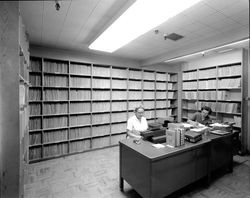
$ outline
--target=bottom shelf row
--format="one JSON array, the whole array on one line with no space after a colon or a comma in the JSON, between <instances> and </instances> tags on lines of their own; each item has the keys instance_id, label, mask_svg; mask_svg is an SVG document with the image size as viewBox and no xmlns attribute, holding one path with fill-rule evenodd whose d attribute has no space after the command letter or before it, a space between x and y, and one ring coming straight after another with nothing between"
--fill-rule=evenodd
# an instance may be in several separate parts
<instances>
[{"instance_id":1,"label":"bottom shelf row","mask_svg":"<svg viewBox=\"0 0 250 198\"><path fill-rule=\"evenodd\" d=\"M32 147L29 150L29 160L32 161L37 161L42 159L51 158L59 156L71 154L90 150L100 148L116 145L120 142L119 141L126 138L126 133L124 132L125 133L116 134L111 136L107 136L89 139L76 140L68 142L64 142L55 144L51 144L42 146Z\"/></svg>"},{"instance_id":2,"label":"bottom shelf row","mask_svg":"<svg viewBox=\"0 0 250 198\"><path fill-rule=\"evenodd\" d=\"M56 157L67 155L69 154L82 152L99 148L102 148L110 146L117 145L119 141L126 138L126 122L122 122L118 123L106 124L98 126L85 126L73 128L61 128L50 130L41 130L29 133L29 161L33 162ZM148 119L148 123L154 122L156 119L152 118Z\"/></svg>"}]
</instances>

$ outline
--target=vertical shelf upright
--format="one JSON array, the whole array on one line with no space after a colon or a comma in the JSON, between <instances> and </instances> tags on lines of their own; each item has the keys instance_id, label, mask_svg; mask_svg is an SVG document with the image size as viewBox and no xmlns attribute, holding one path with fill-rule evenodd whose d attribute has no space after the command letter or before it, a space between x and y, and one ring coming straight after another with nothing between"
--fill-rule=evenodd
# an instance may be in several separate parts
<instances>
[{"instance_id":1,"label":"vertical shelf upright","mask_svg":"<svg viewBox=\"0 0 250 198\"><path fill-rule=\"evenodd\" d=\"M126 135L126 122L128 118L128 91L127 93L128 85L128 69L126 68L112 66L111 69L111 145L117 145L121 139L125 139Z\"/></svg>"},{"instance_id":2,"label":"vertical shelf upright","mask_svg":"<svg viewBox=\"0 0 250 198\"><path fill-rule=\"evenodd\" d=\"M218 80L217 87L217 119L223 122L228 122L235 123L233 126L233 132L238 135L234 135L234 146L233 151L235 155L239 152L244 153L244 141L243 137L246 132L243 130L242 123L244 118L243 113L244 112L243 105L243 67L242 63L238 62L239 63L235 63L224 65L218 65L217 69L218 71L217 82Z\"/></svg>"},{"instance_id":3,"label":"vertical shelf upright","mask_svg":"<svg viewBox=\"0 0 250 198\"><path fill-rule=\"evenodd\" d=\"M182 90L182 120L185 121L195 113L198 109L197 105L198 99L198 80L197 82L198 73L197 69L193 69L195 70L191 70L183 71L182 78L183 85Z\"/></svg>"},{"instance_id":4,"label":"vertical shelf upright","mask_svg":"<svg viewBox=\"0 0 250 198\"><path fill-rule=\"evenodd\" d=\"M168 73L164 72L162 72L156 71L155 90L155 100L156 116L154 117L158 118L160 117L164 118L168 116L168 112L167 111L169 106L171 106L168 103L167 85L168 77Z\"/></svg>"},{"instance_id":5,"label":"vertical shelf upright","mask_svg":"<svg viewBox=\"0 0 250 198\"><path fill-rule=\"evenodd\" d=\"M111 128L110 130L111 114L111 100L110 96L111 88L111 74L110 66L93 64L92 67L92 90L93 96L95 99L92 98L92 149L93 149L110 146L110 134Z\"/></svg>"},{"instance_id":6,"label":"vertical shelf upright","mask_svg":"<svg viewBox=\"0 0 250 198\"><path fill-rule=\"evenodd\" d=\"M216 95L217 93L217 70L216 66L214 66L210 67L202 68L198 69L198 94L197 92L198 98L198 104L197 109L200 110L202 106L207 106L211 108L212 112L212 113L210 116L211 118L215 120L217 115L216 113L217 99Z\"/></svg>"},{"instance_id":7,"label":"vertical shelf upright","mask_svg":"<svg viewBox=\"0 0 250 198\"><path fill-rule=\"evenodd\" d=\"M218 102L217 107L218 119L222 121L223 122L227 121L231 121L235 122L235 129L240 129L241 127L241 117L242 109L241 105L242 97L242 89L241 85L242 77L242 68L240 63L234 63L236 64L224 65L219 65L218 68L218 93L217 98Z\"/></svg>"},{"instance_id":8,"label":"vertical shelf upright","mask_svg":"<svg viewBox=\"0 0 250 198\"><path fill-rule=\"evenodd\" d=\"M155 107L155 72L150 70L143 70L142 77L143 81L142 82L143 93L142 102L145 109L145 117L146 117L148 122L155 122L155 114L156 116Z\"/></svg>"},{"instance_id":9,"label":"vertical shelf upright","mask_svg":"<svg viewBox=\"0 0 250 198\"><path fill-rule=\"evenodd\" d=\"M143 98L143 93L144 95L142 84L142 70L139 69L129 68L128 73L128 110L128 117L130 117L135 113L133 113L135 108L142 104Z\"/></svg>"},{"instance_id":10,"label":"vertical shelf upright","mask_svg":"<svg viewBox=\"0 0 250 198\"><path fill-rule=\"evenodd\" d=\"M29 159L30 161L43 158L42 157L42 141L43 137L42 128L42 92L43 94L42 87L42 58L31 57L30 62L30 69L29 73L30 77L29 100L29 104L30 110L29 115Z\"/></svg>"},{"instance_id":11,"label":"vertical shelf upright","mask_svg":"<svg viewBox=\"0 0 250 198\"><path fill-rule=\"evenodd\" d=\"M50 158L54 157L68 154L69 147L68 146L69 120L69 115L68 108L69 102L68 98L69 86L69 76L68 74L69 62L65 60L60 60L48 59L44 58L42 63L42 91L43 89L42 98L42 137L42 158ZM60 97L62 95L65 97Z\"/></svg>"},{"instance_id":12,"label":"vertical shelf upright","mask_svg":"<svg viewBox=\"0 0 250 198\"><path fill-rule=\"evenodd\" d=\"M168 79L167 88L168 94L167 92L168 98L168 111L167 115L174 118L172 119L177 122L178 120L178 99L177 101L178 95L178 90L177 86L178 82L178 74L176 73L168 73Z\"/></svg>"},{"instance_id":13,"label":"vertical shelf upright","mask_svg":"<svg viewBox=\"0 0 250 198\"><path fill-rule=\"evenodd\" d=\"M72 61L70 61L69 70L69 94L68 92L69 103L69 153L76 153L86 151L91 149L91 64Z\"/></svg>"}]
</instances>

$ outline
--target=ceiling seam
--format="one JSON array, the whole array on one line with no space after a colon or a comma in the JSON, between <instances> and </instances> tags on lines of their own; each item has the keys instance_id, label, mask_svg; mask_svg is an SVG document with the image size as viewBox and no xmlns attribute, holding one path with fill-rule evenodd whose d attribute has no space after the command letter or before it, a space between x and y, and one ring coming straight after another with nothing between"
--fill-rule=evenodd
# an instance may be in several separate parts
<instances>
[{"instance_id":1,"label":"ceiling seam","mask_svg":"<svg viewBox=\"0 0 250 198\"><path fill-rule=\"evenodd\" d=\"M242 25L240 26L244 26L244 25L235 20L229 16L225 14L220 10L217 9L206 3L205 3L207 6L215 10L219 13L223 15L224 17L229 19L235 22L236 23Z\"/></svg>"},{"instance_id":2,"label":"ceiling seam","mask_svg":"<svg viewBox=\"0 0 250 198\"><path fill-rule=\"evenodd\" d=\"M59 39L62 32L62 30L64 27L66 19L68 15L69 10L71 6L72 0L70 1L70 5L68 7L67 12L64 18L61 30L60 30L56 40L55 45L57 45Z\"/></svg>"},{"instance_id":3,"label":"ceiling seam","mask_svg":"<svg viewBox=\"0 0 250 198\"><path fill-rule=\"evenodd\" d=\"M43 34L44 20L44 2L43 0L43 5L42 18L42 24L41 35L41 39L40 37L41 41L41 46L43 43Z\"/></svg>"},{"instance_id":4,"label":"ceiling seam","mask_svg":"<svg viewBox=\"0 0 250 198\"><path fill-rule=\"evenodd\" d=\"M74 44L75 41L79 36L82 30L86 28L85 27L91 15L92 15L96 8L99 4L101 1L102 0L99 0L96 4L92 11L91 12L88 16L88 18L84 24L84 26L83 24L77 36L74 37L73 42Z\"/></svg>"}]
</instances>

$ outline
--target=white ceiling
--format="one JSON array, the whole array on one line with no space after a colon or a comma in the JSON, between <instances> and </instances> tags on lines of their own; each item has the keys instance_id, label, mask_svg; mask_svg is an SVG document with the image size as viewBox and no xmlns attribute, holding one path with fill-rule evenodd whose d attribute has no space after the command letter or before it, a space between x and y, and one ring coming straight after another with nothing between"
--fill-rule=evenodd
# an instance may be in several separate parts
<instances>
[{"instance_id":1,"label":"white ceiling","mask_svg":"<svg viewBox=\"0 0 250 198\"><path fill-rule=\"evenodd\" d=\"M240 40L245 38L249 38L249 0L203 0L197 4L136 39L127 45L112 53L112 56L121 57L139 61L144 65L159 63L167 59L173 58L218 46ZM77 50L103 54L109 54L101 52L88 50L88 45L99 35L130 5L135 1L133 0L65 0L59 1L61 9L57 12L55 8L55 1L20 1L20 12L24 20L25 25L29 35L31 44L63 49ZM164 40L163 35L171 33L175 33L185 36L180 41ZM153 33L155 29L159 30L158 34Z\"/></svg>"}]
</instances>

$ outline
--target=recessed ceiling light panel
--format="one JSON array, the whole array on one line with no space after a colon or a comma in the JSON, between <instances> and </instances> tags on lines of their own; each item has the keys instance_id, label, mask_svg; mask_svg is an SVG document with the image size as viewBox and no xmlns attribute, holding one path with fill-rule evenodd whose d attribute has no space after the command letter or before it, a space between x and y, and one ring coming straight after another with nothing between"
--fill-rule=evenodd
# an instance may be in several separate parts
<instances>
[{"instance_id":1,"label":"recessed ceiling light panel","mask_svg":"<svg viewBox=\"0 0 250 198\"><path fill-rule=\"evenodd\" d=\"M168 35L164 38L169 39L175 41L182 39L184 36L174 33L172 33Z\"/></svg>"}]
</instances>

